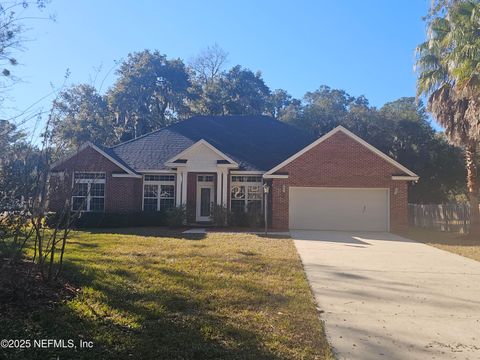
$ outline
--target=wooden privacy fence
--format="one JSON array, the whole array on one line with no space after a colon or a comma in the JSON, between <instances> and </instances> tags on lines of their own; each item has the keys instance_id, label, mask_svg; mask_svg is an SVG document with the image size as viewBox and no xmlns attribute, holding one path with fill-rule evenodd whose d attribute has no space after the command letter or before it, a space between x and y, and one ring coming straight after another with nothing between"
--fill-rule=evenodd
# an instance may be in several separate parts
<instances>
[{"instance_id":1,"label":"wooden privacy fence","mask_svg":"<svg viewBox=\"0 0 480 360\"><path fill-rule=\"evenodd\" d=\"M431 204L427 205L419 204L409 204L408 208L409 224L418 227L443 231L454 232L465 234L469 232L469 216L470 210L468 202L455 204Z\"/></svg>"}]
</instances>

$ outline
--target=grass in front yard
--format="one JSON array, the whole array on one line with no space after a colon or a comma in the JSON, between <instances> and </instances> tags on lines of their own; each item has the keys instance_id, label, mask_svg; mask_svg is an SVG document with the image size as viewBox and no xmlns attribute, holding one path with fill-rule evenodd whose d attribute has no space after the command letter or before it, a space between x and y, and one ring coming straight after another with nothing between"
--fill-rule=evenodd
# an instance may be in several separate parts
<instances>
[{"instance_id":1,"label":"grass in front yard","mask_svg":"<svg viewBox=\"0 0 480 360\"><path fill-rule=\"evenodd\" d=\"M419 228L411 227L407 231L399 233L399 235L445 250L454 253L479 261L480 261L480 239L477 241L470 239L468 239L463 235L456 233L443 232Z\"/></svg>"},{"instance_id":2,"label":"grass in front yard","mask_svg":"<svg viewBox=\"0 0 480 360\"><path fill-rule=\"evenodd\" d=\"M93 349L62 349L9 351L0 350L0 356L15 359L51 358L58 355L60 359L312 359L333 359L298 256L291 240L284 238L265 238L260 236L243 234L214 234L191 236L173 233L160 236L155 229L131 229L120 233L116 230L100 232L75 232L68 245L66 256L65 276L83 289L77 297L59 306L11 312L0 319L0 338L21 339L80 339L93 341Z\"/></svg>"}]
</instances>

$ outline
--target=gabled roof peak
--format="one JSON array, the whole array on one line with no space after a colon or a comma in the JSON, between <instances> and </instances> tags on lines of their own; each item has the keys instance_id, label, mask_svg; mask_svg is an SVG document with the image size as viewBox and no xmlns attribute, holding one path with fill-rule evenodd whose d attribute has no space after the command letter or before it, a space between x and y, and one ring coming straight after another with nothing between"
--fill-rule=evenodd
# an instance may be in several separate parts
<instances>
[{"instance_id":1,"label":"gabled roof peak","mask_svg":"<svg viewBox=\"0 0 480 360\"><path fill-rule=\"evenodd\" d=\"M300 156L337 133L342 132L368 149L391 164L410 176L418 179L418 175L413 172L402 165L387 155L341 125L339 125L333 129L316 140L293 155L270 170L266 172L266 175L270 175L274 173L282 168Z\"/></svg>"}]
</instances>

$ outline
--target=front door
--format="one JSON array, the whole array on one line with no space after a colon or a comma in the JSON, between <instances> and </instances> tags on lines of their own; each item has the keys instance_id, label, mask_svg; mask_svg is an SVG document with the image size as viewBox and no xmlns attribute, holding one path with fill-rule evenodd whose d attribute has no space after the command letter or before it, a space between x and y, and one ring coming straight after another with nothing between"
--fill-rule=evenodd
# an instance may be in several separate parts
<instances>
[{"instance_id":1,"label":"front door","mask_svg":"<svg viewBox=\"0 0 480 360\"><path fill-rule=\"evenodd\" d=\"M206 180L210 180L210 176L198 176L197 185L196 211L196 221L211 221L211 208L214 201L214 190L213 177L211 180L213 181L204 181Z\"/></svg>"}]
</instances>

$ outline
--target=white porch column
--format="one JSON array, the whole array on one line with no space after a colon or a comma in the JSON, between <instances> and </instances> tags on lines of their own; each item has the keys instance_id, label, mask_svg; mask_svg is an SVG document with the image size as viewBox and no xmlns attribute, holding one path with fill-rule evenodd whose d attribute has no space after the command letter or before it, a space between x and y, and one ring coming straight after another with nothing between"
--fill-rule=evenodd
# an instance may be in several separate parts
<instances>
[{"instance_id":1,"label":"white porch column","mask_svg":"<svg viewBox=\"0 0 480 360\"><path fill-rule=\"evenodd\" d=\"M182 205L186 205L187 201L187 184L188 172L186 169L182 169L182 189L181 198L182 202L181 203Z\"/></svg>"},{"instance_id":2,"label":"white porch column","mask_svg":"<svg viewBox=\"0 0 480 360\"><path fill-rule=\"evenodd\" d=\"M181 205L182 203L182 175L181 170L177 168L176 173L175 192L176 190L176 205L177 207Z\"/></svg>"},{"instance_id":3,"label":"white porch column","mask_svg":"<svg viewBox=\"0 0 480 360\"><path fill-rule=\"evenodd\" d=\"M223 170L217 168L216 174L217 172L216 190L216 204L218 205L222 205L222 176Z\"/></svg>"},{"instance_id":4,"label":"white porch column","mask_svg":"<svg viewBox=\"0 0 480 360\"><path fill-rule=\"evenodd\" d=\"M228 194L229 192L228 185L229 169L225 169L223 170L222 193L222 204L223 206L228 208L228 202L227 204Z\"/></svg>"},{"instance_id":5,"label":"white porch column","mask_svg":"<svg viewBox=\"0 0 480 360\"><path fill-rule=\"evenodd\" d=\"M183 181L182 184L182 205L187 205L187 187L188 173L187 169L184 169L182 172Z\"/></svg>"}]
</instances>

